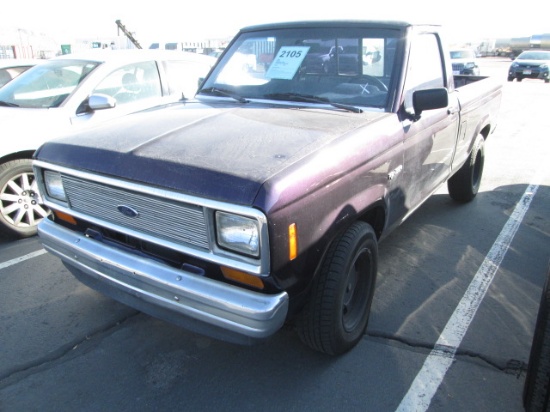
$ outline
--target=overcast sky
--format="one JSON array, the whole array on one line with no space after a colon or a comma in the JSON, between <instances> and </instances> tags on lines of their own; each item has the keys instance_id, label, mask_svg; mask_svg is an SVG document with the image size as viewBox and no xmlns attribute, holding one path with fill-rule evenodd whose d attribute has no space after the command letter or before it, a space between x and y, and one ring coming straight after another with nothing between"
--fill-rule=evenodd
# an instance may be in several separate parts
<instances>
[{"instance_id":1,"label":"overcast sky","mask_svg":"<svg viewBox=\"0 0 550 412\"><path fill-rule=\"evenodd\" d=\"M336 2L315 0L277 0L273 1L247 0L157 0L153 1L125 0L96 0L89 2L76 2L72 0L21 0L4 2L0 16L0 28L21 28L46 34L61 42L70 43L75 39L117 36L116 20L120 19L143 45L156 41L174 41L195 39L232 37L242 26L270 22L321 19L383 19L435 23L445 26L452 39L463 39L525 37L535 34L550 33L550 23L547 12L541 8L547 0L534 0L541 6L537 8L534 3L522 5L517 3L505 5L500 2L473 0L448 1L434 0L383 0L375 1L341 0Z\"/></svg>"}]
</instances>

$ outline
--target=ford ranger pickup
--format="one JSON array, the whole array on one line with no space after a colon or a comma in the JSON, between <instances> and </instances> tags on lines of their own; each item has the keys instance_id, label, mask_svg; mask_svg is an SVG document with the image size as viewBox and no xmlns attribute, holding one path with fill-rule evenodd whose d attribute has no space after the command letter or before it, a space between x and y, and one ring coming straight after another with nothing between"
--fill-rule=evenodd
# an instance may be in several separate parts
<instances>
[{"instance_id":1,"label":"ford ranger pickup","mask_svg":"<svg viewBox=\"0 0 550 412\"><path fill-rule=\"evenodd\" d=\"M233 39L201 85L194 99L161 106L47 142L35 153L34 168L42 202L53 212L37 226L45 249L60 258L73 275L88 286L141 311L206 335L238 343L254 343L270 337L286 324L294 327L304 343L323 353L338 355L354 347L366 331L376 281L379 242L445 183L452 199L462 203L472 201L479 190L485 155L484 143L495 129L503 86L489 77L454 76L449 52L438 26L413 25L406 22L360 21L306 21L260 25L242 29Z\"/></svg>"}]
</instances>

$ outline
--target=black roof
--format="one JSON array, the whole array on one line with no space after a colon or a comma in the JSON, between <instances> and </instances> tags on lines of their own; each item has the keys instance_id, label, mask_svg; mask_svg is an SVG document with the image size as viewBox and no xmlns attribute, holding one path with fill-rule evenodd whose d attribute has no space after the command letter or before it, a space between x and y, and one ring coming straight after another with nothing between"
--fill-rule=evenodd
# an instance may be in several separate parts
<instances>
[{"instance_id":1,"label":"black roof","mask_svg":"<svg viewBox=\"0 0 550 412\"><path fill-rule=\"evenodd\" d=\"M241 29L241 32L265 30L285 28L295 28L318 27L334 28L341 27L354 27L358 28L367 26L373 28L393 28L402 29L414 26L427 26L425 25L415 24L410 22L400 21L368 20L313 20L309 21L294 21L274 23L262 24L245 27Z\"/></svg>"}]
</instances>

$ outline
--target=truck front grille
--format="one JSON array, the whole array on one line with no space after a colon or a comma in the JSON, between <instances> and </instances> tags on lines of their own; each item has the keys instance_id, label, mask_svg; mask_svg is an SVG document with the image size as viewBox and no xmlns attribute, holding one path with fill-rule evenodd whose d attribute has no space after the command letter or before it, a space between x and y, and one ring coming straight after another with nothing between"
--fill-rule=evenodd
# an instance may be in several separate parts
<instances>
[{"instance_id":1,"label":"truck front grille","mask_svg":"<svg viewBox=\"0 0 550 412\"><path fill-rule=\"evenodd\" d=\"M462 72L460 71L464 70L465 66L463 63L452 63L452 70L456 72Z\"/></svg>"},{"instance_id":2,"label":"truck front grille","mask_svg":"<svg viewBox=\"0 0 550 412\"><path fill-rule=\"evenodd\" d=\"M148 195L77 178L71 176L63 175L63 183L69 203L71 209L99 220L104 221L142 233L169 241L203 249L209 249L209 242L206 218L203 208L199 206ZM135 213L128 215L121 212L130 209Z\"/></svg>"}]
</instances>

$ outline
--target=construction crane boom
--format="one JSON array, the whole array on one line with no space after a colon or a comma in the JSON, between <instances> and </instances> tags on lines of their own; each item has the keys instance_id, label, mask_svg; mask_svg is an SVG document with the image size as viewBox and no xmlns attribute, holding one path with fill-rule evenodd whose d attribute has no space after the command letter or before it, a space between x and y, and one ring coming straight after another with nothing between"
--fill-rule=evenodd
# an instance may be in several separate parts
<instances>
[{"instance_id":1,"label":"construction crane boom","mask_svg":"<svg viewBox=\"0 0 550 412\"><path fill-rule=\"evenodd\" d=\"M121 22L121 20L116 20L116 22L115 22L119 28L126 36L138 49L142 49L141 45L140 44L134 37L126 28Z\"/></svg>"}]
</instances>

